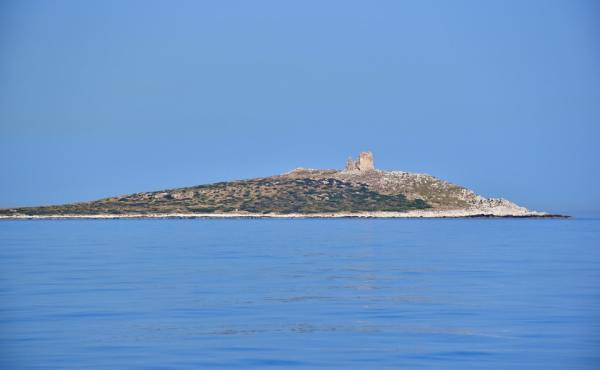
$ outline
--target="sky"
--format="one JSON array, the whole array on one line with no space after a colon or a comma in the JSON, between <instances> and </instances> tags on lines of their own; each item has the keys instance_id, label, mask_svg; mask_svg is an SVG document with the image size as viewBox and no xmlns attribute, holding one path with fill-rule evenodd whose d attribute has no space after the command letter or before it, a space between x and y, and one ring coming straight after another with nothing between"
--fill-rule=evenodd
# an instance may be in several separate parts
<instances>
[{"instance_id":1,"label":"sky","mask_svg":"<svg viewBox=\"0 0 600 370\"><path fill-rule=\"evenodd\" d=\"M484 196L504 197L532 209L573 214L600 214L600 6L595 0L503 1L180 1L4 1L0 2L0 207L30 206L92 200L115 195L278 174L297 167L342 168L348 155L371 149L377 168L427 173L473 189Z\"/></svg>"}]
</instances>

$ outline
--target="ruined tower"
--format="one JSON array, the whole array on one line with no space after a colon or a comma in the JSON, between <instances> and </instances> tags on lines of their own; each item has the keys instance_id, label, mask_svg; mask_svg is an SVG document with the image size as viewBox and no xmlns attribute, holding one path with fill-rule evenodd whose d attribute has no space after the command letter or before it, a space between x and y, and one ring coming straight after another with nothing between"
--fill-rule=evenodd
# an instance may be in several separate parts
<instances>
[{"instance_id":1,"label":"ruined tower","mask_svg":"<svg viewBox=\"0 0 600 370\"><path fill-rule=\"evenodd\" d=\"M346 165L345 170L348 171L352 171L357 169L355 161L353 160L351 156L349 156L346 162Z\"/></svg>"},{"instance_id":2,"label":"ruined tower","mask_svg":"<svg viewBox=\"0 0 600 370\"><path fill-rule=\"evenodd\" d=\"M365 171L374 170L374 165L373 156L371 152L361 152L359 155L358 160L354 161L350 156L346 163L345 171Z\"/></svg>"},{"instance_id":3,"label":"ruined tower","mask_svg":"<svg viewBox=\"0 0 600 370\"><path fill-rule=\"evenodd\" d=\"M363 171L374 170L374 167L373 156L371 152L361 152L358 159L357 163L357 167L359 171Z\"/></svg>"}]
</instances>

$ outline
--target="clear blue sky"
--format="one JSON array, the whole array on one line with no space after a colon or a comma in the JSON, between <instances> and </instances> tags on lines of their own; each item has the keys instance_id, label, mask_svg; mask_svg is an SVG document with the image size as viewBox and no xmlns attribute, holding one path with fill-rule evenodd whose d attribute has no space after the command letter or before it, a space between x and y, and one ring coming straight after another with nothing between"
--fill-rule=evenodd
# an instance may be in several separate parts
<instances>
[{"instance_id":1,"label":"clear blue sky","mask_svg":"<svg viewBox=\"0 0 600 370\"><path fill-rule=\"evenodd\" d=\"M203 1L4 1L0 2L0 207L8 207L81 201L119 194L282 173L295 167L340 168L348 155L372 149L377 167L429 173L469 187L486 196L502 196L531 208L559 212L600 212L600 7L596 1Z\"/></svg>"}]
</instances>

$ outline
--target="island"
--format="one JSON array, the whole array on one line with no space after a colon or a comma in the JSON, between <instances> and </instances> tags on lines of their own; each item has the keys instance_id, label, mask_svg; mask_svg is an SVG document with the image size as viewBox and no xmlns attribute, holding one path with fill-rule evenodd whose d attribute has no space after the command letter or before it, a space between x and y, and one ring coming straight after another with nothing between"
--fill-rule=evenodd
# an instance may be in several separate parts
<instances>
[{"instance_id":1,"label":"island","mask_svg":"<svg viewBox=\"0 0 600 370\"><path fill-rule=\"evenodd\" d=\"M0 219L110 218L244 218L337 218L341 217L394 218L503 217L567 217L527 209L503 198L485 198L468 189L430 175L400 171L383 171L375 168L372 152L361 152L356 161L349 157L343 170L298 168L283 174L269 177L223 182L151 192L144 192L107 198L94 201L60 205L0 209Z\"/></svg>"}]
</instances>

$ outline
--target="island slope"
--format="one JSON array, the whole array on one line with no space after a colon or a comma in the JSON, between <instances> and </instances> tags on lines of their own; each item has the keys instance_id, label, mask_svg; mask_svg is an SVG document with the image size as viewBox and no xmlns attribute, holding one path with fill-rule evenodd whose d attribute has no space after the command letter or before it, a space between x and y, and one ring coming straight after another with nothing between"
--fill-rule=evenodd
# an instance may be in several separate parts
<instances>
[{"instance_id":1,"label":"island slope","mask_svg":"<svg viewBox=\"0 0 600 370\"><path fill-rule=\"evenodd\" d=\"M372 154L362 152L356 162L349 158L345 170L321 170L300 168L281 175L269 177L218 183L152 192L144 192L80 203L52 206L0 209L0 218L43 218L186 217L478 217L544 217L557 216L529 210L504 199L483 197L468 189L429 175L397 171L382 171L374 168Z\"/></svg>"}]
</instances>

